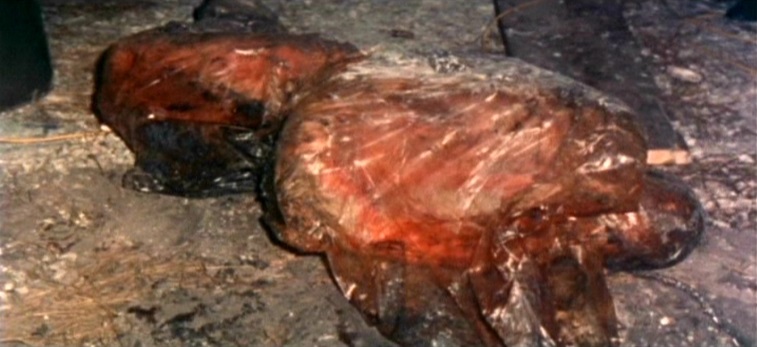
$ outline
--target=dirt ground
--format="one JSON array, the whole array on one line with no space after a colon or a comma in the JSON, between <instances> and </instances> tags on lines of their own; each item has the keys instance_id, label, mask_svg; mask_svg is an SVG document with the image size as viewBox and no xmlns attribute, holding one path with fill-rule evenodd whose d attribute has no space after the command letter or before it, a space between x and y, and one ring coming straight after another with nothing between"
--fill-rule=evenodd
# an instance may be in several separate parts
<instances>
[{"instance_id":1,"label":"dirt ground","mask_svg":"<svg viewBox=\"0 0 757 347\"><path fill-rule=\"evenodd\" d=\"M94 62L107 45L124 36L173 21L189 22L197 0L42 0L56 74L53 93L27 106L0 114L0 346L391 346L369 328L339 293L320 257L299 255L273 242L259 224L260 209L253 195L190 199L139 193L121 188L121 175L132 165L133 157L116 137L100 129L89 108ZM709 215L703 244L685 262L666 270L632 274L610 274L609 281L620 320L620 346L752 346L757 338L757 96L757 25L722 20L727 3L710 0L638 0L627 5L624 13L662 92L659 98L691 150L692 164L663 168L684 178L695 190ZM384 1L322 0L265 0L293 32L321 32L327 37L348 41L387 60L441 62L455 69L478 69L463 57L481 52L479 36L493 14L490 1L405 1L401 6Z\"/></svg>"}]
</instances>

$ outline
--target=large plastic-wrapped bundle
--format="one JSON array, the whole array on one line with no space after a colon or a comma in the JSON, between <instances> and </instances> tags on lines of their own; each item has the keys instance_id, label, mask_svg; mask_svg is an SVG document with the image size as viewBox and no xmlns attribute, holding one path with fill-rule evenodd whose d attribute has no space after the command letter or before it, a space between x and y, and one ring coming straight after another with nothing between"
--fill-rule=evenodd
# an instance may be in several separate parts
<instances>
[{"instance_id":1,"label":"large plastic-wrapped bundle","mask_svg":"<svg viewBox=\"0 0 757 347\"><path fill-rule=\"evenodd\" d=\"M645 145L626 111L606 109L576 86L551 87L520 83L528 79L493 80L473 75L438 75L413 69L377 67L364 63L336 76L297 107L285 124L278 144L275 187L282 221L278 227L282 240L304 250L325 253L341 291L388 335L412 346L445 341L460 345L533 345L538 341L544 344L609 345L615 330L614 309L602 275L605 263L613 267L661 266L679 259L696 239L701 226L695 200L671 179L645 170Z\"/></svg>"}]
</instances>

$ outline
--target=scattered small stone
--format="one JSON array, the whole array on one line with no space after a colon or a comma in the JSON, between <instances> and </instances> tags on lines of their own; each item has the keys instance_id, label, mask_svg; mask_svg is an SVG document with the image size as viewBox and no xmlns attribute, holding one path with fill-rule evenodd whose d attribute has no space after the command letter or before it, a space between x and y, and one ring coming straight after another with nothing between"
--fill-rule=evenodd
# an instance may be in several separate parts
<instances>
[{"instance_id":1,"label":"scattered small stone","mask_svg":"<svg viewBox=\"0 0 757 347\"><path fill-rule=\"evenodd\" d=\"M15 284L12 282L8 282L4 284L3 289L5 292L9 292L14 290L15 288Z\"/></svg>"},{"instance_id":2,"label":"scattered small stone","mask_svg":"<svg viewBox=\"0 0 757 347\"><path fill-rule=\"evenodd\" d=\"M451 73L465 71L468 67L465 63L461 61L458 57L446 51L435 51L429 56L427 60L429 64L433 70L439 73Z\"/></svg>"},{"instance_id":3,"label":"scattered small stone","mask_svg":"<svg viewBox=\"0 0 757 347\"><path fill-rule=\"evenodd\" d=\"M672 77L679 80L691 83L700 83L703 78L701 74L693 70L686 68L675 66L667 66L667 73Z\"/></svg>"},{"instance_id":4,"label":"scattered small stone","mask_svg":"<svg viewBox=\"0 0 757 347\"><path fill-rule=\"evenodd\" d=\"M407 30L395 28L389 31L389 35L393 38L409 39L413 39L416 37L415 36L414 32Z\"/></svg>"},{"instance_id":5,"label":"scattered small stone","mask_svg":"<svg viewBox=\"0 0 757 347\"><path fill-rule=\"evenodd\" d=\"M741 154L740 156L739 154L738 160L744 163L751 164L752 164L755 162L753 158L747 154Z\"/></svg>"},{"instance_id":6,"label":"scattered small stone","mask_svg":"<svg viewBox=\"0 0 757 347\"><path fill-rule=\"evenodd\" d=\"M661 326L667 326L671 324L673 320L669 317L665 316L659 320Z\"/></svg>"},{"instance_id":7,"label":"scattered small stone","mask_svg":"<svg viewBox=\"0 0 757 347\"><path fill-rule=\"evenodd\" d=\"M729 229L731 225L723 221L717 219L713 219L712 222L716 227L723 229Z\"/></svg>"},{"instance_id":8,"label":"scattered small stone","mask_svg":"<svg viewBox=\"0 0 757 347\"><path fill-rule=\"evenodd\" d=\"M66 260L72 262L76 261L78 254L74 252L69 252L65 254L64 254L59 257L62 260Z\"/></svg>"}]
</instances>

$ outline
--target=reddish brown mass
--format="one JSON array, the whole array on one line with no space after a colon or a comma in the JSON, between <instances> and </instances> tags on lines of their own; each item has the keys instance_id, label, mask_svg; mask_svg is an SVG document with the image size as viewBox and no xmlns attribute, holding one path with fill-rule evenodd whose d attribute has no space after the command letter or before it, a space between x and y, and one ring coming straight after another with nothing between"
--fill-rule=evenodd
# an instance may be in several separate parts
<instances>
[{"instance_id":1,"label":"reddish brown mass","mask_svg":"<svg viewBox=\"0 0 757 347\"><path fill-rule=\"evenodd\" d=\"M154 31L135 35L111 47L103 58L94 104L102 121L113 126L120 137L129 137L130 133L139 123L166 120L180 120L198 123L227 124L241 127L264 128L270 123L279 122L296 91L303 90L339 69L347 62L360 58L360 54L350 45L323 40L313 35L308 36L279 34L275 36L263 35L201 34L183 35ZM239 106L259 101L265 105L263 116L251 117ZM125 122L122 114L137 108L141 115L127 118L134 124Z\"/></svg>"},{"instance_id":2,"label":"reddish brown mass","mask_svg":"<svg viewBox=\"0 0 757 347\"><path fill-rule=\"evenodd\" d=\"M258 174L272 148L271 143L296 97L351 61L361 58L361 54L351 45L321 39L314 35L297 35L190 34L159 28L126 38L110 47L101 58L93 101L94 110L100 120L112 128L135 154L138 174L125 176L125 184L137 189L184 195L209 195L231 191L254 191Z\"/></svg>"},{"instance_id":3,"label":"reddish brown mass","mask_svg":"<svg viewBox=\"0 0 757 347\"><path fill-rule=\"evenodd\" d=\"M333 275L346 297L386 336L406 346L611 345L617 320L604 278L604 268L622 270L668 266L682 259L695 246L702 229L702 214L692 192L677 179L645 167L646 146L626 111L607 108L567 85L557 88L484 79L466 74L438 75L419 67L390 67L363 60L354 47L306 35L209 35L151 32L126 39L110 49L103 59L94 105L100 119L113 128L137 155L137 166L157 182L154 190L178 194L213 188L244 190L228 182L252 176L263 182L268 224L278 238L301 251L325 254Z\"/></svg>"},{"instance_id":4,"label":"reddish brown mass","mask_svg":"<svg viewBox=\"0 0 757 347\"><path fill-rule=\"evenodd\" d=\"M402 241L410 261L459 264L468 260L481 232L496 227L530 209L560 209L562 214L574 216L591 215L611 211L630 211L635 209L640 191L645 148L634 127L620 116L592 107L570 108L550 95L518 95L492 87L481 88L472 82L459 79L439 82L375 77L368 75L346 81L336 79L328 89L328 96L302 105L288 121L281 138L277 182L284 212L311 208L337 224L326 223L321 219L307 219L311 224L335 229L325 232L347 247L361 247L375 243ZM293 203L316 199L319 203L306 206L289 206Z\"/></svg>"},{"instance_id":5,"label":"reddish brown mass","mask_svg":"<svg viewBox=\"0 0 757 347\"><path fill-rule=\"evenodd\" d=\"M695 199L645 169L645 144L626 114L610 112L594 103L577 104L547 92L485 84L466 76L447 78L418 73L394 74L390 77L374 72L334 77L322 95L297 107L282 131L277 157L276 188L283 219L283 239L301 249L327 253L338 284L353 303L378 322L382 331L410 345L423 344L412 336L431 341L452 330L459 345L506 345L551 340L557 344L607 345L614 334L615 318L602 273L602 266L658 266L680 258L700 229ZM397 294L387 294L387 283L370 285L377 278L403 288ZM455 323L427 318L428 312L440 312ZM405 307L401 313L386 313L385 304ZM672 221L658 224L658 213Z\"/></svg>"}]
</instances>

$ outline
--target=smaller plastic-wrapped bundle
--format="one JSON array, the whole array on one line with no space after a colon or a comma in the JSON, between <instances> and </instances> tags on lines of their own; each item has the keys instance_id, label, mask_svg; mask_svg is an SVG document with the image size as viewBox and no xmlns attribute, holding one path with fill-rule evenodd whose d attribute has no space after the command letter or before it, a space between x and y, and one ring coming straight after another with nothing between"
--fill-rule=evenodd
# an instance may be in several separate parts
<instances>
[{"instance_id":1,"label":"smaller plastic-wrapped bundle","mask_svg":"<svg viewBox=\"0 0 757 347\"><path fill-rule=\"evenodd\" d=\"M93 108L99 119L113 129L136 155L136 169L125 176L124 183L134 189L185 195L204 195L255 190L260 170L272 149L272 142L299 91L306 90L361 55L353 46L321 39L316 35L193 33L194 27L175 24L134 35L111 46L102 57L98 68L96 89L93 99Z\"/></svg>"}]
</instances>

